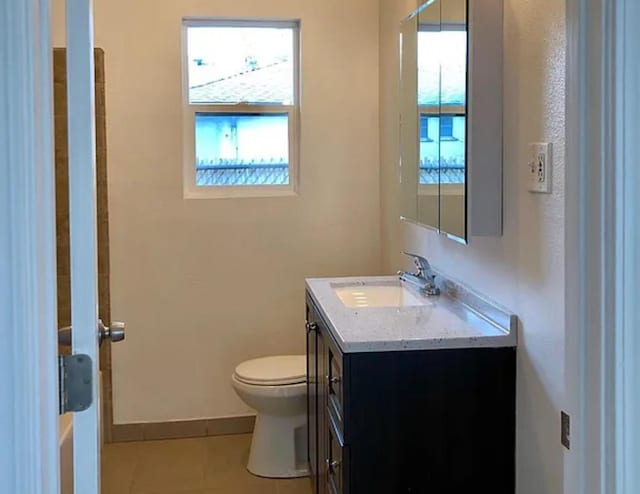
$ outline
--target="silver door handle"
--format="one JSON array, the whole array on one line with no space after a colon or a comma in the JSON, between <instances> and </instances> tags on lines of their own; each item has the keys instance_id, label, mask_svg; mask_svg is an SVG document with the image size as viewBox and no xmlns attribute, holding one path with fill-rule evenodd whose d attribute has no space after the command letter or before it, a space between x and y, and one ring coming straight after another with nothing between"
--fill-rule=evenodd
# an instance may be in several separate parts
<instances>
[{"instance_id":1,"label":"silver door handle","mask_svg":"<svg viewBox=\"0 0 640 494\"><path fill-rule=\"evenodd\" d=\"M101 344L104 340L108 340L113 343L119 342L125 339L126 331L126 326L124 322L112 321L110 327L106 327L100 319L98 323L99 343Z\"/></svg>"},{"instance_id":2,"label":"silver door handle","mask_svg":"<svg viewBox=\"0 0 640 494\"><path fill-rule=\"evenodd\" d=\"M102 344L106 339L114 343L124 340L126 335L126 326L124 322L113 321L110 327L106 327L100 319L98 322L98 332L99 344ZM72 347L72 327L69 326L58 329L58 345Z\"/></svg>"}]
</instances>

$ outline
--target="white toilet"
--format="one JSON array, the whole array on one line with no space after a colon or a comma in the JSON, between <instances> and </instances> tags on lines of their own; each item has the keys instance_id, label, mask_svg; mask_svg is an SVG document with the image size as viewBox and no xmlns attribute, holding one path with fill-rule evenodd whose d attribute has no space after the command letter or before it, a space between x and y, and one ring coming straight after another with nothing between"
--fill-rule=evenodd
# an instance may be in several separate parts
<instances>
[{"instance_id":1,"label":"white toilet","mask_svg":"<svg viewBox=\"0 0 640 494\"><path fill-rule=\"evenodd\" d=\"M247 469L255 475L273 478L288 478L309 476L306 449L307 442L306 415L306 357L302 355L297 356L272 356L245 361L236 367L232 380L233 387L241 399L252 408L256 410L257 414Z\"/></svg>"}]
</instances>

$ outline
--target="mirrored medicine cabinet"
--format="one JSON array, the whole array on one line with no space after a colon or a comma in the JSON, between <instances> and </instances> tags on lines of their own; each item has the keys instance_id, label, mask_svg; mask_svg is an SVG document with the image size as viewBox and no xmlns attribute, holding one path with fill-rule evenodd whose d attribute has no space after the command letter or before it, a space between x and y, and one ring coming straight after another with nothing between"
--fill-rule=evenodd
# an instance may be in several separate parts
<instances>
[{"instance_id":1,"label":"mirrored medicine cabinet","mask_svg":"<svg viewBox=\"0 0 640 494\"><path fill-rule=\"evenodd\" d=\"M403 219L425 226L463 243L473 236L498 236L502 234L502 90L503 0L430 0L409 15L401 24L400 143L401 214Z\"/></svg>"}]
</instances>

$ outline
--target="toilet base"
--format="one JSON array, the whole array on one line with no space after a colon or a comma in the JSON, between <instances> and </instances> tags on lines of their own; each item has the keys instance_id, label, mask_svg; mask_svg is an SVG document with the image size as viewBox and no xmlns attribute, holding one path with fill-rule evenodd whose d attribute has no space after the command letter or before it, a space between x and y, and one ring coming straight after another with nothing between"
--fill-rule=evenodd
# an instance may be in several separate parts
<instances>
[{"instance_id":1,"label":"toilet base","mask_svg":"<svg viewBox=\"0 0 640 494\"><path fill-rule=\"evenodd\" d=\"M309 476L307 461L307 433L306 414L294 416L276 416L257 413L247 469L251 473L260 477L275 478L292 478Z\"/></svg>"}]
</instances>

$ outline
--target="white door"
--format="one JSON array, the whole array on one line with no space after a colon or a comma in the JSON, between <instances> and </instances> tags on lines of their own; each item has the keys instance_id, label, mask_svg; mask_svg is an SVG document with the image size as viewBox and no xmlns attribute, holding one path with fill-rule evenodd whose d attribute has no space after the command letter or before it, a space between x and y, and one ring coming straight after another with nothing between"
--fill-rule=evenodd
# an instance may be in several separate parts
<instances>
[{"instance_id":1,"label":"white door","mask_svg":"<svg viewBox=\"0 0 640 494\"><path fill-rule=\"evenodd\" d=\"M55 215L53 148L51 15L49 0L4 1L0 10L0 58L10 70L0 71L0 321L3 337L0 353L0 461L1 492L28 494L55 494L59 492L57 345L55 334L56 316ZM73 354L86 354L91 360L93 399L88 409L74 415L74 494L100 494L99 455L99 414L100 406L98 349L94 90L92 0L67 0L67 56L71 271Z\"/></svg>"},{"instance_id":2,"label":"white door","mask_svg":"<svg viewBox=\"0 0 640 494\"><path fill-rule=\"evenodd\" d=\"M66 12L67 26L67 84L69 175L69 217L70 233L72 346L73 354L85 354L91 359L93 396L93 401L87 410L74 413L73 440L74 494L100 494L100 394L98 336L96 186L94 78L93 0L67 0Z\"/></svg>"}]
</instances>

